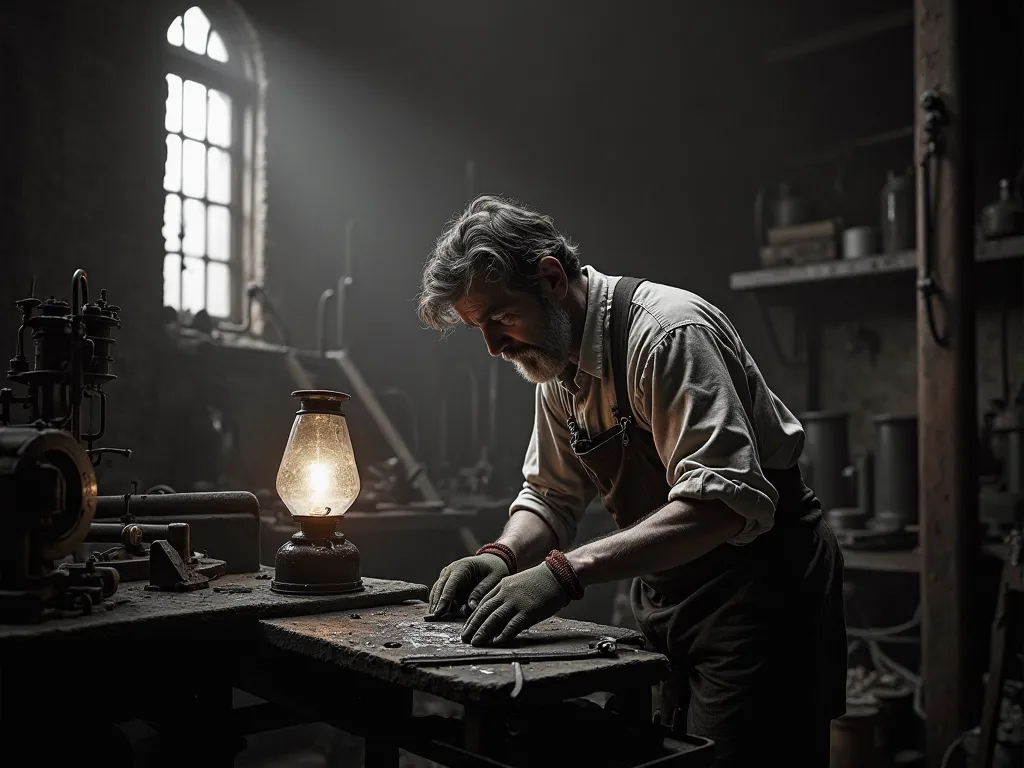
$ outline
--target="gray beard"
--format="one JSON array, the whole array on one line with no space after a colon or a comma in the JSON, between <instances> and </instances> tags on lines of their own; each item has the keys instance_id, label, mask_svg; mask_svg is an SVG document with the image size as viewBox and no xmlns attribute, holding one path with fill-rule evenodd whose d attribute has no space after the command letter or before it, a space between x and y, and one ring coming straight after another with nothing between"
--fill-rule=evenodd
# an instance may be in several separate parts
<instances>
[{"instance_id":1,"label":"gray beard","mask_svg":"<svg viewBox=\"0 0 1024 768\"><path fill-rule=\"evenodd\" d=\"M553 380L563 371L570 361L572 340L571 320L567 310L553 303L545 301L545 324L538 344L503 353L503 358L513 364L520 375L528 381L538 384Z\"/></svg>"}]
</instances>

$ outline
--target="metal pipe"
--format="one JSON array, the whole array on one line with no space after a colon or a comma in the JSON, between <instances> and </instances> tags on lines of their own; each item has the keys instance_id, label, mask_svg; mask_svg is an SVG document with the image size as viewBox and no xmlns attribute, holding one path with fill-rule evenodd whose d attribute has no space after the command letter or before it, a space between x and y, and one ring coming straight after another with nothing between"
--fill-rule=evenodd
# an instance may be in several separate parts
<instances>
[{"instance_id":1,"label":"metal pipe","mask_svg":"<svg viewBox=\"0 0 1024 768\"><path fill-rule=\"evenodd\" d=\"M344 350L346 346L344 333L345 329L345 315L347 292L353 283L353 279L351 274L353 257L352 244L355 220L350 218L346 223L345 234L345 243L343 257L342 273L337 284L337 294L336 311L337 315L336 336L336 342L338 350Z\"/></svg>"},{"instance_id":2,"label":"metal pipe","mask_svg":"<svg viewBox=\"0 0 1024 768\"><path fill-rule=\"evenodd\" d=\"M168 525L133 523L129 524L94 522L89 525L89 531L86 539L87 543L117 543L134 544L148 543L160 539L166 539L168 531Z\"/></svg>"},{"instance_id":3,"label":"metal pipe","mask_svg":"<svg viewBox=\"0 0 1024 768\"><path fill-rule=\"evenodd\" d=\"M218 331L226 333L237 334L247 334L251 329L254 316L254 308L261 291L260 286L253 284L247 288L247 309L244 321L240 324L232 324L224 322L219 322L216 327Z\"/></svg>"},{"instance_id":4,"label":"metal pipe","mask_svg":"<svg viewBox=\"0 0 1024 768\"><path fill-rule=\"evenodd\" d=\"M106 403L105 394L100 388L85 394L90 400L94 398L99 399L100 407L99 426L97 431L83 435L83 437L90 445L104 436L105 431L106 419ZM90 418L90 427L92 427L92 422ZM90 416L91 418L92 411L90 407Z\"/></svg>"},{"instance_id":5,"label":"metal pipe","mask_svg":"<svg viewBox=\"0 0 1024 768\"><path fill-rule=\"evenodd\" d=\"M74 272L71 283L71 342L69 372L70 430L76 442L81 439L81 406L84 376L83 345L85 332L83 318L83 306L89 302L87 273L83 270L79 269Z\"/></svg>"},{"instance_id":6,"label":"metal pipe","mask_svg":"<svg viewBox=\"0 0 1024 768\"><path fill-rule=\"evenodd\" d=\"M331 300L336 298L336 292L329 288L324 290L318 300L317 315L317 348L322 358L326 355L327 347L327 309Z\"/></svg>"},{"instance_id":7,"label":"metal pipe","mask_svg":"<svg viewBox=\"0 0 1024 768\"><path fill-rule=\"evenodd\" d=\"M259 519L260 509L258 498L253 493L237 491L220 492L168 493L133 495L129 496L127 509L124 495L98 496L95 519L119 519L128 511L137 518L167 517L173 519L195 516L241 516Z\"/></svg>"},{"instance_id":8,"label":"metal pipe","mask_svg":"<svg viewBox=\"0 0 1024 768\"><path fill-rule=\"evenodd\" d=\"M127 547L135 547L160 540L166 540L184 560L188 561L192 556L189 524L181 522L172 522L160 525L132 523L126 525L119 523L100 523L92 522L85 543L120 543Z\"/></svg>"}]
</instances>

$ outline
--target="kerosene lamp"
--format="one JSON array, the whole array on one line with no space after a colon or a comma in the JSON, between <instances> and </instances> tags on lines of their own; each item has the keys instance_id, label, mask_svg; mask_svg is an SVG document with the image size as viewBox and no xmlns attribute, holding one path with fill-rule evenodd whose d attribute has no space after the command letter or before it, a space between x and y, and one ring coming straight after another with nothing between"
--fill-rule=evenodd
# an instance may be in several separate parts
<instances>
[{"instance_id":1,"label":"kerosene lamp","mask_svg":"<svg viewBox=\"0 0 1024 768\"><path fill-rule=\"evenodd\" d=\"M282 458L276 481L277 493L301 529L277 551L275 562L275 579L270 583L273 591L290 594L338 594L362 590L359 550L337 529L338 522L355 501L360 491L360 481L343 405L350 395L326 390L300 390L292 393L300 402Z\"/></svg>"}]
</instances>

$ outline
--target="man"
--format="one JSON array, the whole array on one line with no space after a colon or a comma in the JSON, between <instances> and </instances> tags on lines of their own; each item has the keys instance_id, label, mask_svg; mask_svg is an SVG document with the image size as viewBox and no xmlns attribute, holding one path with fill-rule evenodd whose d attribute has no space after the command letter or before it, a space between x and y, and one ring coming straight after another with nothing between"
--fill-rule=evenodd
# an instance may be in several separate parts
<instances>
[{"instance_id":1,"label":"man","mask_svg":"<svg viewBox=\"0 0 1024 768\"><path fill-rule=\"evenodd\" d=\"M716 767L750 766L772 756L800 766L828 765L829 721L845 712L846 636L842 597L842 554L812 491L803 484L798 464L805 437L800 423L768 387L734 327L721 311L690 292L650 282L608 276L580 264L575 246L543 215L496 197L478 197L439 238L423 272L418 314L429 327L446 331L459 322L480 330L489 353L511 362L536 388L536 420L524 463L525 482L501 536L474 555L446 566L431 591L427 618L438 619L466 607L471 611L461 639L474 645L507 642L530 626L555 614L592 584L634 577L630 600L638 624L652 645L672 661L678 707L669 724L716 741ZM597 490L621 530L568 551L579 521Z\"/></svg>"}]
</instances>

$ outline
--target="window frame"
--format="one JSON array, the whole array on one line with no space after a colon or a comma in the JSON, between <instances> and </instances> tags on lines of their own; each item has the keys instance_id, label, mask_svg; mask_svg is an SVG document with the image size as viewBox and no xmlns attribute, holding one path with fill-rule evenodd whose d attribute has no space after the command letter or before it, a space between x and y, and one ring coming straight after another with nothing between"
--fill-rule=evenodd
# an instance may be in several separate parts
<instances>
[{"instance_id":1,"label":"window frame","mask_svg":"<svg viewBox=\"0 0 1024 768\"><path fill-rule=\"evenodd\" d=\"M164 29L165 74L196 82L207 88L223 92L231 101L231 131L230 146L226 148L213 145L207 140L203 142L206 147L214 146L227 153L231 161L230 202L226 205L231 215L229 255L227 262L229 277L228 314L210 318L215 323L240 323L247 313L245 288L248 277L256 273L254 235L257 224L254 213L256 185L256 115L261 103L260 83L253 78L253 68L247 54L219 17L200 3L190 3L181 12L170 17ZM201 55L187 49L184 44L176 46L167 40L167 31L180 15L184 25L184 14L193 7L198 7L211 25L206 38L216 31L228 52L228 62L218 62L205 53ZM180 271L184 271L185 260L183 239L184 201L190 199L181 189L177 194L164 189L164 196L178 194L182 201L182 227L178 232L179 241ZM206 310L209 298L208 273L209 254L203 249L204 293L202 309ZM187 312L183 307L183 274L179 279L178 315L181 319ZM178 135L185 139L183 132L172 133L164 125L164 137ZM204 193L202 201L206 210L211 203Z\"/></svg>"}]
</instances>

